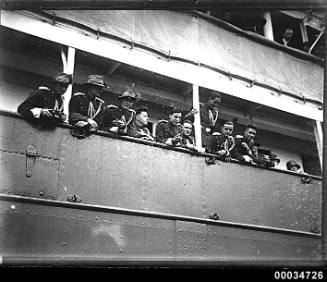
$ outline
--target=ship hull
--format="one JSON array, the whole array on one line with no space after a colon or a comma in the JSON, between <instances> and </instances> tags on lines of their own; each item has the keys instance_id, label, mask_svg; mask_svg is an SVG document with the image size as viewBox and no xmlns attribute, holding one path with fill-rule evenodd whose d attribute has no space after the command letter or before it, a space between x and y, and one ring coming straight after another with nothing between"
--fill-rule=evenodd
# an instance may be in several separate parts
<instances>
[{"instance_id":1,"label":"ship hull","mask_svg":"<svg viewBox=\"0 0 327 282\"><path fill-rule=\"evenodd\" d=\"M226 265L280 265L295 265L303 263L318 263L320 259L320 236L312 234L273 229L262 227L207 220L156 213L147 213L138 211L117 209L108 207L34 199L26 197L2 196L0 204L0 213L2 221L0 232L0 248L4 264L41 264L114 265L135 264L139 263L169 265L179 264Z\"/></svg>"}]
</instances>

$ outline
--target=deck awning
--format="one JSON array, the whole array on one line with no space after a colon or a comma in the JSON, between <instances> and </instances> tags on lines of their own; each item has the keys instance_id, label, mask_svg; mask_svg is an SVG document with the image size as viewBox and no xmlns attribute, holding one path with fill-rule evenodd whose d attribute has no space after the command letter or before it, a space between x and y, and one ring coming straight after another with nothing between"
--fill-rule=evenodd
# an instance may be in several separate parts
<instances>
[{"instance_id":1,"label":"deck awning","mask_svg":"<svg viewBox=\"0 0 327 282\"><path fill-rule=\"evenodd\" d=\"M289 92L297 96L322 102L323 84L323 67L315 63L291 56L282 51L258 43L219 27L201 18L197 18L190 14L173 11L149 11L139 10L135 11L107 10L103 11L59 10L51 11L55 16L73 21L103 32L125 39L131 42L138 43L168 55L172 58L176 57L211 67L274 87L282 91Z\"/></svg>"}]
</instances>

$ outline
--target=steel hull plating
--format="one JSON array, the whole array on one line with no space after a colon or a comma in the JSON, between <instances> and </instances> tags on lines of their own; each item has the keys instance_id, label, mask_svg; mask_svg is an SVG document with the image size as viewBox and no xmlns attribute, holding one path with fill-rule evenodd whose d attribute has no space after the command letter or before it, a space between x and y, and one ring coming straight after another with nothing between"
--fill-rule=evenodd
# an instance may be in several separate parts
<instances>
[{"instance_id":1,"label":"steel hull plating","mask_svg":"<svg viewBox=\"0 0 327 282\"><path fill-rule=\"evenodd\" d=\"M184 261L209 263L213 265L219 265L226 262L247 264L254 261L258 264L270 263L275 264L280 261L287 262L291 265L303 261L318 262L320 258L320 239L318 235L254 228L219 222L197 222L187 219L151 214L141 214L78 204L56 203L38 202L7 197L2 199L0 206L2 222L1 227L1 252L4 262L16 264L37 263L79 263L84 264L94 263L111 264L119 261L124 262L168 262Z\"/></svg>"}]
</instances>

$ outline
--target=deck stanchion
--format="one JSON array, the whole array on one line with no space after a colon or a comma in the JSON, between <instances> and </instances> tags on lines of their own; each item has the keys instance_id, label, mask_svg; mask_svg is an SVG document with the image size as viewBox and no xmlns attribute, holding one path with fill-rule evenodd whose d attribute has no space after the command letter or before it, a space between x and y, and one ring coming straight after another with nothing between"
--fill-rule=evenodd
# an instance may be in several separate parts
<instances>
[{"instance_id":1,"label":"deck stanchion","mask_svg":"<svg viewBox=\"0 0 327 282\"><path fill-rule=\"evenodd\" d=\"M74 71L75 57L75 48L69 47L68 46L67 60L65 65L64 66L64 71L65 73L73 75ZM69 109L68 111L69 103L72 93L72 84L70 84L64 94L64 113L66 114L66 118L65 122L68 122L68 115Z\"/></svg>"},{"instance_id":2,"label":"deck stanchion","mask_svg":"<svg viewBox=\"0 0 327 282\"><path fill-rule=\"evenodd\" d=\"M202 149L202 141L201 130L200 113L199 94L199 86L195 85L193 85L193 109L195 109L199 112L198 113L194 115L194 128L195 132L196 148L199 151L203 150Z\"/></svg>"}]
</instances>

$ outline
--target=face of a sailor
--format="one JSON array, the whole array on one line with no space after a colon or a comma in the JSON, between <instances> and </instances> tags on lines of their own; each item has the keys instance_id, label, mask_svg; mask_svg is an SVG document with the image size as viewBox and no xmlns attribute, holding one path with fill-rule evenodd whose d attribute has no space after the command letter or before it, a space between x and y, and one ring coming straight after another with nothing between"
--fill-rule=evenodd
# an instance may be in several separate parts
<instances>
[{"instance_id":1,"label":"face of a sailor","mask_svg":"<svg viewBox=\"0 0 327 282\"><path fill-rule=\"evenodd\" d=\"M68 83L60 82L56 82L54 85L54 92L59 96L63 95L66 91L69 84Z\"/></svg>"},{"instance_id":2,"label":"face of a sailor","mask_svg":"<svg viewBox=\"0 0 327 282\"><path fill-rule=\"evenodd\" d=\"M182 114L180 113L173 113L169 115L169 120L172 124L177 125L179 123L180 123L181 118Z\"/></svg>"},{"instance_id":3,"label":"face of a sailor","mask_svg":"<svg viewBox=\"0 0 327 282\"><path fill-rule=\"evenodd\" d=\"M96 97L100 97L103 90L103 87L101 86L94 85L90 85L88 88L88 94L91 99L94 99Z\"/></svg>"},{"instance_id":4,"label":"face of a sailor","mask_svg":"<svg viewBox=\"0 0 327 282\"><path fill-rule=\"evenodd\" d=\"M221 99L218 97L217 97L213 99L209 99L208 102L208 106L212 109L218 110L218 109L220 105Z\"/></svg>"},{"instance_id":5,"label":"face of a sailor","mask_svg":"<svg viewBox=\"0 0 327 282\"><path fill-rule=\"evenodd\" d=\"M129 109L132 108L136 100L135 98L131 97L124 97L122 100L121 106Z\"/></svg>"},{"instance_id":6,"label":"face of a sailor","mask_svg":"<svg viewBox=\"0 0 327 282\"><path fill-rule=\"evenodd\" d=\"M256 134L256 130L253 128L247 128L244 133L245 137L249 140L253 140L255 138Z\"/></svg>"},{"instance_id":7,"label":"face of a sailor","mask_svg":"<svg viewBox=\"0 0 327 282\"><path fill-rule=\"evenodd\" d=\"M233 125L229 124L224 124L224 125L221 130L222 135L226 136L230 136L232 134L233 130Z\"/></svg>"},{"instance_id":8,"label":"face of a sailor","mask_svg":"<svg viewBox=\"0 0 327 282\"><path fill-rule=\"evenodd\" d=\"M191 124L188 122L184 122L183 127L183 134L187 136L190 136L192 132L192 124Z\"/></svg>"},{"instance_id":9,"label":"face of a sailor","mask_svg":"<svg viewBox=\"0 0 327 282\"><path fill-rule=\"evenodd\" d=\"M143 126L147 125L148 124L149 116L148 118L148 113L145 111L140 112L139 114L137 114L135 118L138 125Z\"/></svg>"},{"instance_id":10,"label":"face of a sailor","mask_svg":"<svg viewBox=\"0 0 327 282\"><path fill-rule=\"evenodd\" d=\"M299 170L297 166L293 165L295 166L292 166L288 169L291 171L297 172Z\"/></svg>"},{"instance_id":11,"label":"face of a sailor","mask_svg":"<svg viewBox=\"0 0 327 282\"><path fill-rule=\"evenodd\" d=\"M290 40L293 36L293 30L291 28L287 28L284 32L283 35L286 40Z\"/></svg>"}]
</instances>

